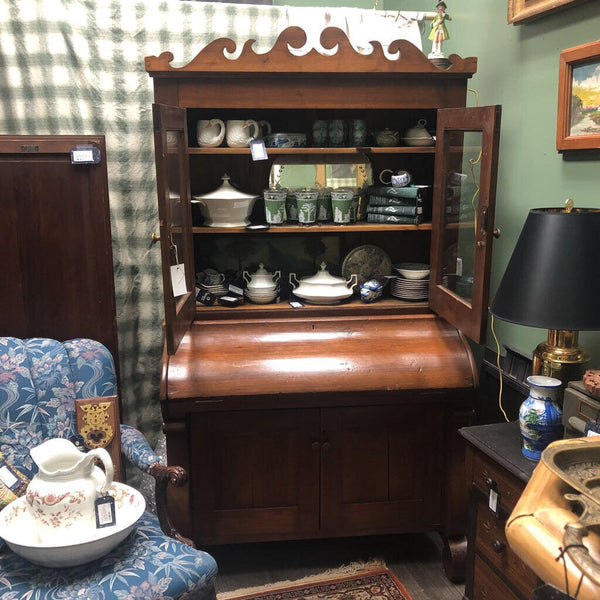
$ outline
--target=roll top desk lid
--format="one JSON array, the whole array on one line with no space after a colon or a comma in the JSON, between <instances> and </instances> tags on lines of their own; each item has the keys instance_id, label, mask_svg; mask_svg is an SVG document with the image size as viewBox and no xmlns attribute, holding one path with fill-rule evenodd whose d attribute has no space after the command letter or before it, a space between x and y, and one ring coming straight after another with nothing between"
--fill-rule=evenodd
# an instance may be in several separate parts
<instances>
[{"instance_id":1,"label":"roll top desk lid","mask_svg":"<svg viewBox=\"0 0 600 600\"><path fill-rule=\"evenodd\" d=\"M177 353L169 357L163 372L163 401L170 401L240 396L263 396L289 394L392 391L398 390L439 390L474 388L477 376L471 352L462 334L444 320L432 315L420 315L361 318L284 319L264 321L257 320L223 321L195 321L183 338Z\"/></svg>"}]
</instances>

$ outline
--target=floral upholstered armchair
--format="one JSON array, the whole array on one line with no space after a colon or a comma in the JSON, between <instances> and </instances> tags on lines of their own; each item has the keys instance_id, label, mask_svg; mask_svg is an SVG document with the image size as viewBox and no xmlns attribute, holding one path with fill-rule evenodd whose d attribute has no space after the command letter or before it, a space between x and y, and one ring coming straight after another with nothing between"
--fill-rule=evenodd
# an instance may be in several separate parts
<instances>
[{"instance_id":1,"label":"floral upholstered armchair","mask_svg":"<svg viewBox=\"0 0 600 600\"><path fill-rule=\"evenodd\" d=\"M121 442L123 455L143 471L157 476L157 515L145 512L130 535L112 552L92 562L75 567L47 568L35 565L15 554L0 540L0 600L47 600L80 598L87 600L141 600L214 598L214 580L218 567L210 555L194 548L171 527L164 506L167 483L180 483L186 475L182 469L162 466L142 434L130 426L121 424ZM28 451L50 437L70 438L75 432L75 399L116 394L116 374L112 356L103 344L87 339L75 339L64 342L43 338L20 339L0 336L0 452L8 464L30 479L34 476L36 467Z\"/></svg>"}]
</instances>

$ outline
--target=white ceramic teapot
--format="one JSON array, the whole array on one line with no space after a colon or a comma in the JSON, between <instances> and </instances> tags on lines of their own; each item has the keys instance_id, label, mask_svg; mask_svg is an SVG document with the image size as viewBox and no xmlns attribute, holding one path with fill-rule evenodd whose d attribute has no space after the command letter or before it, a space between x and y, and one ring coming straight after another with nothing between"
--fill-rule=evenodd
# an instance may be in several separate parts
<instances>
[{"instance_id":1,"label":"white ceramic teapot","mask_svg":"<svg viewBox=\"0 0 600 600\"><path fill-rule=\"evenodd\" d=\"M251 276L247 271L243 271L242 275L247 284L247 288L250 290L259 291L266 291L275 289L282 273L279 270L271 273L265 269L263 263L260 263L258 269Z\"/></svg>"},{"instance_id":2,"label":"white ceramic teapot","mask_svg":"<svg viewBox=\"0 0 600 600\"><path fill-rule=\"evenodd\" d=\"M342 277L332 276L326 269L326 263L322 262L320 271L313 276L302 278L299 282L295 273L290 273L289 277L289 281L292 286L294 294L312 304L335 304L353 295L353 289L357 284L357 274L352 274L348 281Z\"/></svg>"},{"instance_id":3,"label":"white ceramic teapot","mask_svg":"<svg viewBox=\"0 0 600 600\"><path fill-rule=\"evenodd\" d=\"M97 498L106 493L113 481L113 466L110 456L106 450L99 448L83 454L70 440L60 438L52 438L29 451L39 470L28 485L26 493L26 503L36 525L38 537L41 543L56 546L79 543L90 540L96 530L96 521L94 504ZM94 458L99 458L104 467L104 471L94 465Z\"/></svg>"}]
</instances>

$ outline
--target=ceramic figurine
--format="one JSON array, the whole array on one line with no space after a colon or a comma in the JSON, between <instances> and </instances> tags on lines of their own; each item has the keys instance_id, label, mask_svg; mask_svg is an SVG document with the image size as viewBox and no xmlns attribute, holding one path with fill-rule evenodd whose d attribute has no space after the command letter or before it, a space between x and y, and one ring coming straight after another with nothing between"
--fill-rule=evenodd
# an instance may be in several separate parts
<instances>
[{"instance_id":1,"label":"ceramic figurine","mask_svg":"<svg viewBox=\"0 0 600 600\"><path fill-rule=\"evenodd\" d=\"M360 297L363 302L367 303L371 303L378 299L382 295L384 287L384 284L374 278L373 280L369 280L364 283L360 285Z\"/></svg>"},{"instance_id":2,"label":"ceramic figurine","mask_svg":"<svg viewBox=\"0 0 600 600\"><path fill-rule=\"evenodd\" d=\"M431 23L431 31L428 37L428 39L432 41L432 50L428 58L446 58L442 51L442 41L449 39L448 31L445 22L452 20L450 16L445 13L447 6L444 1L439 1L436 5L437 14L433 19Z\"/></svg>"}]
</instances>

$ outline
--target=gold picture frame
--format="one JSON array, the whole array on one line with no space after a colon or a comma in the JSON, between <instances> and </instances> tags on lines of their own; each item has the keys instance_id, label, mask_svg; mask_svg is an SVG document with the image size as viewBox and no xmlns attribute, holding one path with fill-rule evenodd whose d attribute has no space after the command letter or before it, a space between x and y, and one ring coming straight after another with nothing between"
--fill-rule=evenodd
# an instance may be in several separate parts
<instances>
[{"instance_id":1,"label":"gold picture frame","mask_svg":"<svg viewBox=\"0 0 600 600\"><path fill-rule=\"evenodd\" d=\"M600 40L563 50L560 55L559 67L557 125L557 148L559 152L569 151L600 150L600 86L598 82L600 78Z\"/></svg>"},{"instance_id":2,"label":"gold picture frame","mask_svg":"<svg viewBox=\"0 0 600 600\"><path fill-rule=\"evenodd\" d=\"M507 22L514 24L521 24L537 18L547 13L586 1L587 0L508 0L508 13Z\"/></svg>"}]
</instances>

